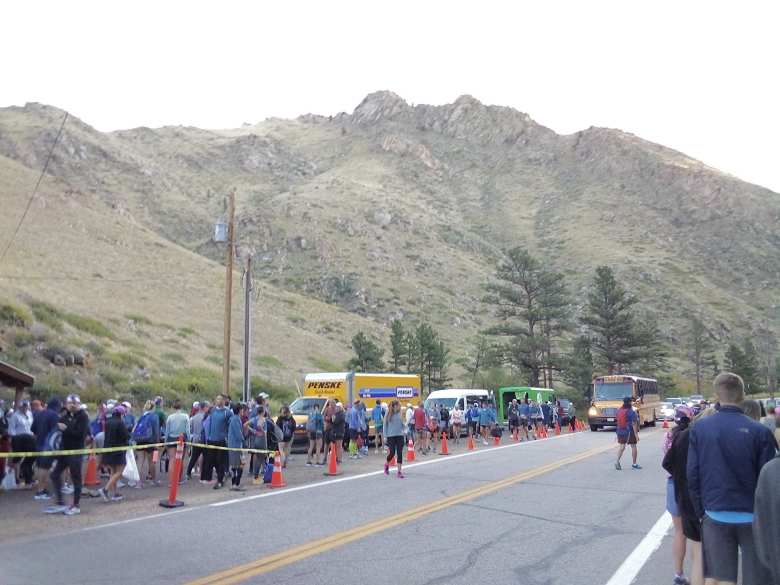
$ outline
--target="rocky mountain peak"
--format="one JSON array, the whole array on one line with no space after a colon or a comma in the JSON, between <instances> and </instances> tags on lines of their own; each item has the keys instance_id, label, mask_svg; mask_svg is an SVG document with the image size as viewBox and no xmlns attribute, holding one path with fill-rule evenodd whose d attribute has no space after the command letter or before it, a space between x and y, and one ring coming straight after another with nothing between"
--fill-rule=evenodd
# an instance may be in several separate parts
<instances>
[{"instance_id":1,"label":"rocky mountain peak","mask_svg":"<svg viewBox=\"0 0 780 585\"><path fill-rule=\"evenodd\" d=\"M355 109L352 116L353 122L360 124L375 123L384 119L394 118L401 114L411 112L412 108L405 100L396 94L390 91L379 91L368 94Z\"/></svg>"}]
</instances>

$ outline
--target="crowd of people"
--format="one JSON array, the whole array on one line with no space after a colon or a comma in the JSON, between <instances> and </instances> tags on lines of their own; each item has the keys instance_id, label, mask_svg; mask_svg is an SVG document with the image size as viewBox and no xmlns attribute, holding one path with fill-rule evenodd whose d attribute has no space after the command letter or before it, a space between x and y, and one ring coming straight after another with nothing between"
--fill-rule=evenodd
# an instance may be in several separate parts
<instances>
[{"instance_id":1,"label":"crowd of people","mask_svg":"<svg viewBox=\"0 0 780 585\"><path fill-rule=\"evenodd\" d=\"M666 436L662 466L668 473L666 507L673 520L673 531L674 585L724 585L737 583L740 561L743 585L780 585L780 460L777 455L780 438L780 413L771 405L764 413L759 402L745 399L743 380L735 374L723 373L713 381L717 403L696 414L687 405L676 408L676 425ZM632 444L636 463L636 442L633 429L629 427L621 445ZM691 554L691 579L684 575L684 559L689 550Z\"/></svg>"}]
</instances>

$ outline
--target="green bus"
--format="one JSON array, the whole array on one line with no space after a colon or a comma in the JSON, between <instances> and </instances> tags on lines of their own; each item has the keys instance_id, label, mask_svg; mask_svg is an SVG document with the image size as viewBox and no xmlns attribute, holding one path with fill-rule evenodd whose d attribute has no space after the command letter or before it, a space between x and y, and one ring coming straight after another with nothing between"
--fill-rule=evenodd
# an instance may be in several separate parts
<instances>
[{"instance_id":1,"label":"green bus","mask_svg":"<svg viewBox=\"0 0 780 585\"><path fill-rule=\"evenodd\" d=\"M539 404L543 402L550 401L554 404L556 400L555 390L548 388L522 387L504 387L497 390L498 402L497 406L498 410L498 420L501 422L506 422L507 418L506 414L508 405L516 398L520 403L526 398Z\"/></svg>"}]
</instances>

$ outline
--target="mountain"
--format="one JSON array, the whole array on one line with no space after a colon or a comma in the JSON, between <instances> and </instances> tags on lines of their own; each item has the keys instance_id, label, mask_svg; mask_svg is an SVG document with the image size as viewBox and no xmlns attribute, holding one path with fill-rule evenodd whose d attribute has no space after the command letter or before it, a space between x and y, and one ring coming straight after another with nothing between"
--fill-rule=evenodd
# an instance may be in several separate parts
<instances>
[{"instance_id":1,"label":"mountain","mask_svg":"<svg viewBox=\"0 0 780 585\"><path fill-rule=\"evenodd\" d=\"M68 121L31 214L0 271L0 294L13 299L38 299L105 320L127 321L126 314L148 315L149 320L194 329L203 341L179 352L188 360L217 362L205 345L220 342L223 250L211 241L212 224L224 211L224 194L235 188L237 203L237 235L242 249L254 249L262 287L256 307L255 352L267 357L261 373L286 384L324 360L339 363L350 355L349 338L360 327L385 343L391 319L428 320L453 347L453 357L463 356L476 334L494 319L480 299L502 250L522 244L565 275L580 310L595 266L610 264L647 310L659 314L680 372L684 374L683 321L690 313L700 314L719 345L762 324L780 328L780 195L719 172L683 154L617 130L593 127L571 135L559 135L512 108L485 105L466 95L444 106L411 105L390 91L368 95L351 114L301 116L294 120L273 119L231 130L205 130L189 127L139 128L102 134L74 117ZM3 235L11 232L47 155L64 113L50 106L29 104L0 110L0 199L9 211L0 217ZM234 333L240 340L240 308L236 311ZM148 338L164 347L164 334Z\"/></svg>"}]
</instances>

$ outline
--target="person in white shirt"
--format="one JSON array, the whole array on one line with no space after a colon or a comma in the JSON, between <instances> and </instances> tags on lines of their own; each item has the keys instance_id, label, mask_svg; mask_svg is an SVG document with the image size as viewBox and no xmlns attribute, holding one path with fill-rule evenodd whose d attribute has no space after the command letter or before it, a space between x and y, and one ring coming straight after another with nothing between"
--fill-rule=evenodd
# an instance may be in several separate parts
<instances>
[{"instance_id":1,"label":"person in white shirt","mask_svg":"<svg viewBox=\"0 0 780 585\"><path fill-rule=\"evenodd\" d=\"M12 415L9 420L8 432L11 438L12 452L34 452L36 449L36 441L31 429L33 421L33 417L28 400L22 400ZM23 483L27 486L32 486L34 477L33 468L35 457L14 458L12 463L17 471L17 481Z\"/></svg>"}]
</instances>

